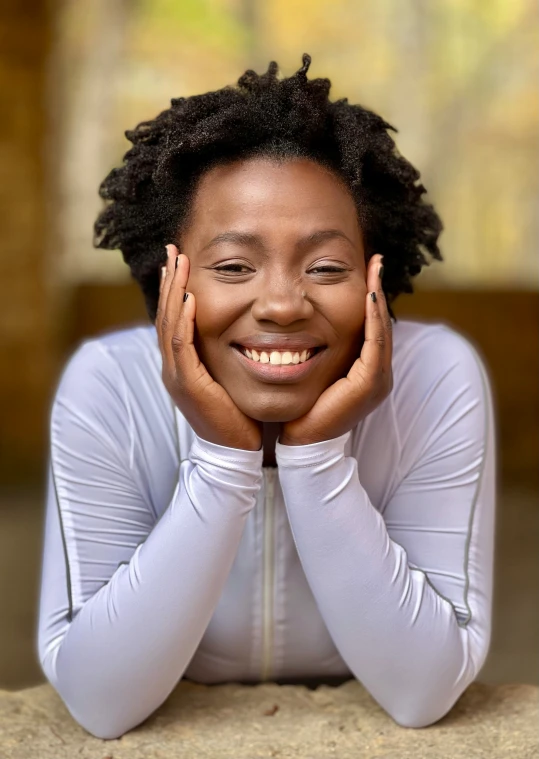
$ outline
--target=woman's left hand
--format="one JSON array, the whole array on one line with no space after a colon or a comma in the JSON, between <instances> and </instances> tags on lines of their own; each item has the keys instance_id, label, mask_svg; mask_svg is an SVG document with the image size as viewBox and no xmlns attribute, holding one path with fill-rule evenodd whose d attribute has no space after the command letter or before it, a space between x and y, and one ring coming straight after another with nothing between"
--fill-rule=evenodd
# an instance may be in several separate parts
<instances>
[{"instance_id":1,"label":"woman's left hand","mask_svg":"<svg viewBox=\"0 0 539 759\"><path fill-rule=\"evenodd\" d=\"M367 284L365 328L365 337L360 356L354 362L347 375L328 387L319 397L314 406L303 416L281 425L279 442L286 445L305 445L339 437L354 427L371 412L391 393L393 386L392 361L392 326L379 272L382 256L376 253L368 263ZM376 295L376 303L370 298L373 291Z\"/></svg>"}]
</instances>

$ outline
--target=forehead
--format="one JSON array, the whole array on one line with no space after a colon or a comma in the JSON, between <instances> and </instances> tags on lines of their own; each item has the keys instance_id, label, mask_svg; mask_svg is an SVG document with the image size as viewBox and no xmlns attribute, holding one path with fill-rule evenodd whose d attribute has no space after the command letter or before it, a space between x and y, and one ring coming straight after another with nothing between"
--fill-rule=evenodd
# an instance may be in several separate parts
<instances>
[{"instance_id":1,"label":"forehead","mask_svg":"<svg viewBox=\"0 0 539 759\"><path fill-rule=\"evenodd\" d=\"M329 170L309 159L295 159L280 161L264 158L256 158L213 167L203 176L198 184L193 200L190 226L192 233L206 237L225 227L233 226L238 229L247 224L251 230L254 224L261 234L265 227L276 231L284 225L298 227L298 233L303 233L314 224L321 225L341 226L349 232L358 226L356 206L350 192L343 182Z\"/></svg>"}]
</instances>

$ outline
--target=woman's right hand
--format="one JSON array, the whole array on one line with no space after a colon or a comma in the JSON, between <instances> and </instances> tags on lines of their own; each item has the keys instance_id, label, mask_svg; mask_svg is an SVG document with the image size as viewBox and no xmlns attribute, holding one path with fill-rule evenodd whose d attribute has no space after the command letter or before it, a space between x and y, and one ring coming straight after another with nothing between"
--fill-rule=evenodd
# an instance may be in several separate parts
<instances>
[{"instance_id":1,"label":"woman's right hand","mask_svg":"<svg viewBox=\"0 0 539 759\"><path fill-rule=\"evenodd\" d=\"M194 295L190 291L187 301L183 300L188 279L190 262L186 255L179 254L175 245L167 245L166 277L161 277L159 299L155 323L162 360L162 380L172 399L199 437L219 445L247 450L260 450L262 446L262 423L249 417L240 411L224 388L212 378L198 356L194 343L196 305ZM175 269L177 255L179 263Z\"/></svg>"}]
</instances>

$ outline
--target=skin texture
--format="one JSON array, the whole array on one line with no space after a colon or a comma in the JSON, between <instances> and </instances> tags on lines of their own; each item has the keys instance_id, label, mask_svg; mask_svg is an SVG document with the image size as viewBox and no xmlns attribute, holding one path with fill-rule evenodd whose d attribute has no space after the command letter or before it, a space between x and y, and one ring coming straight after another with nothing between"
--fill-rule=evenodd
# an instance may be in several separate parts
<instances>
[{"instance_id":1,"label":"skin texture","mask_svg":"<svg viewBox=\"0 0 539 759\"><path fill-rule=\"evenodd\" d=\"M294 446L338 436L353 426L386 396L392 387L390 325L378 272L381 256L373 256L367 270L362 237L354 201L345 185L329 170L308 159L277 160L258 157L212 168L199 182L188 224L174 246L169 245L165 280L161 284L159 313L156 323L164 359L164 379L170 394L200 435L221 444L259 449L263 439L264 465L274 465L275 439ZM308 377L286 384L252 377L230 343L247 334L287 335L304 330L327 347L319 357L318 366ZM216 236L233 231L256 236L256 241L215 241ZM321 240L302 242L308 235L327 230L339 233ZM376 306L365 296L375 287L380 297ZM183 305L183 292L192 293L191 302ZM320 271L317 267L336 267L343 271ZM226 271L216 271L223 266L233 267ZM173 262L179 252L178 267Z\"/></svg>"}]
</instances>

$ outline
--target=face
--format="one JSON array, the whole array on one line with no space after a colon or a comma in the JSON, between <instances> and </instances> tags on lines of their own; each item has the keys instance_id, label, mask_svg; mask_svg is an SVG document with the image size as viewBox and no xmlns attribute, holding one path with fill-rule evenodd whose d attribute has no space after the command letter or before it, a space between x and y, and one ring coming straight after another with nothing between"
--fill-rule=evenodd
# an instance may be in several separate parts
<instances>
[{"instance_id":1,"label":"face","mask_svg":"<svg viewBox=\"0 0 539 759\"><path fill-rule=\"evenodd\" d=\"M264 422L285 422L298 418L310 410L325 389L347 374L360 352L364 337L365 301L367 291L365 254L355 204L347 188L332 173L309 159L274 160L258 158L215 167L201 177L193 202L189 223L178 242L178 249L189 257L190 268L187 288L196 298L195 348L212 378L223 386L237 406L251 418ZM249 337L292 338L299 333L326 347L307 362L311 367L299 377L283 374L278 379L259 375L234 345Z\"/></svg>"}]
</instances>

